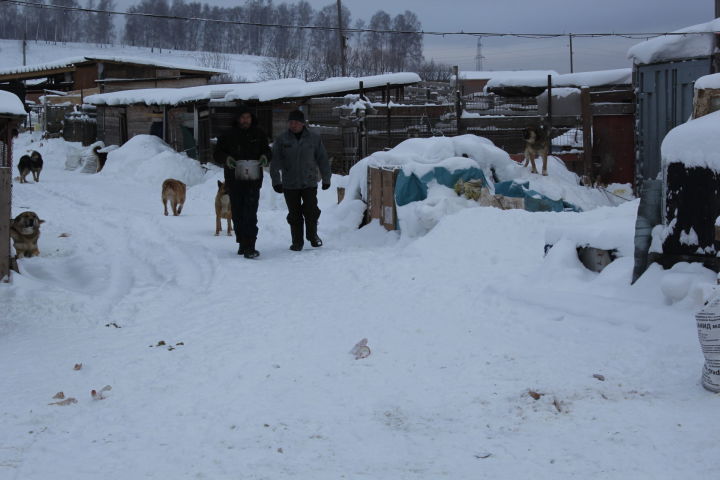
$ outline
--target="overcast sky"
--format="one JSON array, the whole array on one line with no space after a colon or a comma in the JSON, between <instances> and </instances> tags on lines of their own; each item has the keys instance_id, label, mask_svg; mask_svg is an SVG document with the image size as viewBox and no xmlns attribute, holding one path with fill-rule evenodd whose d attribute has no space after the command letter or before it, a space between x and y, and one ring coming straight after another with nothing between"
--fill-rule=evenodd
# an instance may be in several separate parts
<instances>
[{"instance_id":1,"label":"overcast sky","mask_svg":"<svg viewBox=\"0 0 720 480\"><path fill-rule=\"evenodd\" d=\"M351 10L353 21L359 18L367 20L378 10L383 9L392 16L407 9L417 13L425 31L474 31L506 33L538 33L657 32L670 31L711 20L714 16L714 0L437 0L343 0L343 4ZM549 40L537 39L482 38L483 70L528 69L553 69L563 73L569 71L569 40L565 38ZM600 38L596 39L573 39L575 71L629 67L626 52L637 40ZM449 64L456 64L466 70L474 70L477 39L470 37L439 37L425 36L425 56ZM204 3L221 6L231 6L242 4L242 0L209 0ZM317 9L336 2L327 0L307 0ZM116 0L117 6L123 9L137 2L131 0Z\"/></svg>"}]
</instances>

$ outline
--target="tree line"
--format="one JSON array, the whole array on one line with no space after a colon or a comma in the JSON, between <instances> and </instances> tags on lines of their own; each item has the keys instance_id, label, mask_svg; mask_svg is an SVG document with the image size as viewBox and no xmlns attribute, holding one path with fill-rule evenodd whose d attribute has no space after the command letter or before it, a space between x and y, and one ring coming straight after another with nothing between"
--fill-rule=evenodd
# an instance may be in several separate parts
<instances>
[{"instance_id":1,"label":"tree line","mask_svg":"<svg viewBox=\"0 0 720 480\"><path fill-rule=\"evenodd\" d=\"M0 38L13 39L23 39L54 42L82 42L100 44L112 44L116 37L113 16L106 14L68 11L59 9L49 9L32 6L21 6L2 2L0 6ZM36 5L54 5L68 7L80 7L80 3L76 0L27 0ZM83 6L90 8L104 10L115 10L115 0L87 0Z\"/></svg>"},{"instance_id":2,"label":"tree line","mask_svg":"<svg viewBox=\"0 0 720 480\"><path fill-rule=\"evenodd\" d=\"M121 32L116 32L112 16L106 14L68 11L0 3L0 38L17 38L61 42L111 43L118 41L130 45L154 48L256 55L267 57L262 63L260 74L263 79L287 78L291 77L315 80L341 75L340 37L338 31L225 24L195 20L182 20L127 16ZM345 33L343 40L348 75L369 75L402 71L417 71L427 80L445 81L450 77L450 70L448 66L424 60L422 25L416 14L408 10L393 16L382 10L376 12L367 23L364 19L353 20L349 9L343 6L341 15L343 28L366 28L371 30L417 32L408 34L378 33ZM131 13L147 13L190 18L203 18L264 24L338 27L338 14L335 2L316 10L306 0L276 4L271 0L246 0L243 4L232 7L218 7L195 1L177 0L141 0L126 10ZM82 6L104 10L114 10L114 0L86 0ZM79 0L30 0L37 4L48 4L75 7L81 6ZM215 63L222 62L220 55L206 56Z\"/></svg>"}]
</instances>

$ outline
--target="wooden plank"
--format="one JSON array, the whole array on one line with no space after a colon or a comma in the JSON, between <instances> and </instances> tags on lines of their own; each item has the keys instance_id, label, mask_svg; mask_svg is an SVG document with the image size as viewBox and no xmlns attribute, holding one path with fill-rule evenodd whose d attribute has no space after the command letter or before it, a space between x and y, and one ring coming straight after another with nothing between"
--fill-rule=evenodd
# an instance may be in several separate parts
<instances>
[{"instance_id":1,"label":"wooden plank","mask_svg":"<svg viewBox=\"0 0 720 480\"><path fill-rule=\"evenodd\" d=\"M368 167L368 172L367 199L369 220L381 218L382 198L382 181L381 170L376 167Z\"/></svg>"},{"instance_id":2,"label":"wooden plank","mask_svg":"<svg viewBox=\"0 0 720 480\"><path fill-rule=\"evenodd\" d=\"M593 115L634 115L635 111L636 111L635 104L621 103L607 103L597 104L591 104L591 110Z\"/></svg>"},{"instance_id":3,"label":"wooden plank","mask_svg":"<svg viewBox=\"0 0 720 480\"><path fill-rule=\"evenodd\" d=\"M382 190L381 191L381 223L387 231L397 230L397 212L394 194L395 185L399 169L394 169L384 168L380 170Z\"/></svg>"},{"instance_id":4,"label":"wooden plank","mask_svg":"<svg viewBox=\"0 0 720 480\"><path fill-rule=\"evenodd\" d=\"M592 126L593 124L590 94L589 88L581 88L581 109L583 132L583 157L584 163L583 172L584 176L592 181Z\"/></svg>"},{"instance_id":5,"label":"wooden plank","mask_svg":"<svg viewBox=\"0 0 720 480\"><path fill-rule=\"evenodd\" d=\"M599 91L591 92L590 94L592 103L634 103L635 99L635 93L631 88L626 90L619 90Z\"/></svg>"}]
</instances>

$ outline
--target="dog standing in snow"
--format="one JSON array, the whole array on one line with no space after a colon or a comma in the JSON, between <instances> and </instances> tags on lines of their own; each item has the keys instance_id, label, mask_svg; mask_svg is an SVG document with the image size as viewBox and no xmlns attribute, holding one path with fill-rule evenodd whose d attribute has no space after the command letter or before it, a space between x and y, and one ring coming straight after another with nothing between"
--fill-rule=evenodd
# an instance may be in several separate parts
<instances>
[{"instance_id":1,"label":"dog standing in snow","mask_svg":"<svg viewBox=\"0 0 720 480\"><path fill-rule=\"evenodd\" d=\"M40 224L44 223L35 212L27 211L20 214L10 221L10 233L16 253L16 258L20 258L36 256L40 254L37 243L40 235Z\"/></svg>"},{"instance_id":2,"label":"dog standing in snow","mask_svg":"<svg viewBox=\"0 0 720 480\"><path fill-rule=\"evenodd\" d=\"M225 188L225 183L219 180L218 181L218 191L215 198L216 228L215 236L218 236L222 230L221 219L227 219L227 235L232 236L232 217L230 201L230 197Z\"/></svg>"},{"instance_id":3,"label":"dog standing in snow","mask_svg":"<svg viewBox=\"0 0 720 480\"><path fill-rule=\"evenodd\" d=\"M164 215L167 216L168 212L167 203L170 202L171 208L174 216L178 216L181 212L186 198L186 185L181 181L174 179L166 179L162 185L162 200L164 208Z\"/></svg>"},{"instance_id":4,"label":"dog standing in snow","mask_svg":"<svg viewBox=\"0 0 720 480\"><path fill-rule=\"evenodd\" d=\"M548 130L544 126L536 127L532 126L525 129L524 134L525 145L524 154L524 168L530 163L532 166L531 173L538 173L536 168L535 159L538 155L542 156L542 175L547 176L547 159L549 152L550 141L549 140Z\"/></svg>"},{"instance_id":5,"label":"dog standing in snow","mask_svg":"<svg viewBox=\"0 0 720 480\"><path fill-rule=\"evenodd\" d=\"M27 183L26 176L32 171L33 179L36 183L39 182L39 176L43 166L43 160L41 154L34 150L29 156L25 155L21 157L18 163L18 168L20 175L20 183Z\"/></svg>"}]
</instances>

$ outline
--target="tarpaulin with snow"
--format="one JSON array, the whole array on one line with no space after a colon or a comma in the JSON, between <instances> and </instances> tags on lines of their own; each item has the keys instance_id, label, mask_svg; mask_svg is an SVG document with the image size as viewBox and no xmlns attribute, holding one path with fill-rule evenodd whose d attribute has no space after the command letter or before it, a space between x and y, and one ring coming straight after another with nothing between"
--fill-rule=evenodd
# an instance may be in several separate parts
<instances>
[{"instance_id":1,"label":"tarpaulin with snow","mask_svg":"<svg viewBox=\"0 0 720 480\"><path fill-rule=\"evenodd\" d=\"M395 201L398 206L402 206L415 201L421 201L427 199L427 185L433 180L442 185L452 188L460 180L467 181L477 179L482 179L483 183L487 186L488 182L482 170L476 167L465 168L452 171L442 167L436 167L419 177L414 173L406 174L402 169L398 175L395 187Z\"/></svg>"}]
</instances>

